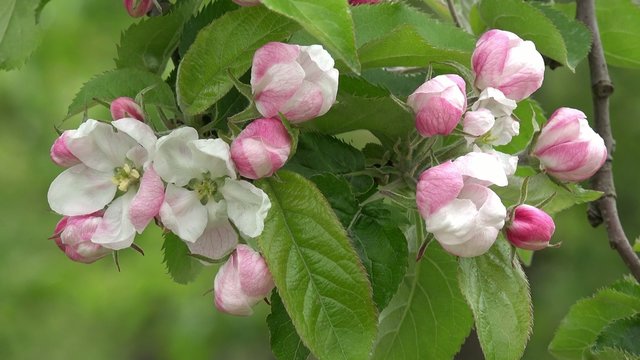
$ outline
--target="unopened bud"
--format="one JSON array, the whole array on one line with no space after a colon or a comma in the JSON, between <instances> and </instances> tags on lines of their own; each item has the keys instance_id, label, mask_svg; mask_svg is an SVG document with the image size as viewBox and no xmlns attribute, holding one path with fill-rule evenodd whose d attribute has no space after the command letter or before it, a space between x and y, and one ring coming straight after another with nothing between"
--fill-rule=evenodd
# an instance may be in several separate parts
<instances>
[{"instance_id":1,"label":"unopened bud","mask_svg":"<svg viewBox=\"0 0 640 360\"><path fill-rule=\"evenodd\" d=\"M73 130L67 130L62 133L55 141L50 150L50 156L53 162L58 165L62 167L70 167L77 164L82 162L67 148L66 142L69 136Z\"/></svg>"},{"instance_id":2,"label":"unopened bud","mask_svg":"<svg viewBox=\"0 0 640 360\"><path fill-rule=\"evenodd\" d=\"M113 120L117 120L125 118L133 118L138 120L144 122L145 118L143 109L131 98L127 97L119 97L111 102L110 110Z\"/></svg>"},{"instance_id":3,"label":"unopened bud","mask_svg":"<svg viewBox=\"0 0 640 360\"><path fill-rule=\"evenodd\" d=\"M452 75L441 75L429 80L422 85L412 94L408 97L407 104L412 108L416 115L416 127L419 133L424 136L442 135L446 135L450 134L459 122L466 108L467 102L465 88L465 82L460 76L451 74Z\"/></svg>"},{"instance_id":4,"label":"unopened bud","mask_svg":"<svg viewBox=\"0 0 640 360\"><path fill-rule=\"evenodd\" d=\"M254 121L242 131L236 139L232 142L230 150L232 159L234 162L239 173L246 178L255 179L270 176L283 166L288 159L291 149L291 139L286 129L280 120L276 119L266 119L262 118Z\"/></svg>"},{"instance_id":5,"label":"unopened bud","mask_svg":"<svg viewBox=\"0 0 640 360\"><path fill-rule=\"evenodd\" d=\"M54 231L53 239L61 250L66 254L68 258L74 261L88 264L96 261L112 252L112 250L105 248L100 245L92 243L91 239L102 219L102 212L98 212L93 214L77 216L63 217L57 225Z\"/></svg>"},{"instance_id":6,"label":"unopened bud","mask_svg":"<svg viewBox=\"0 0 640 360\"><path fill-rule=\"evenodd\" d=\"M545 212L535 207L524 204L516 207L512 222L506 230L506 236L510 243L519 248L530 250L539 250L548 247L551 238L555 230L555 225L552 218Z\"/></svg>"},{"instance_id":7,"label":"unopened bud","mask_svg":"<svg viewBox=\"0 0 640 360\"><path fill-rule=\"evenodd\" d=\"M127 11L130 16L135 18L144 16L146 14L153 8L154 4L153 0L124 0L124 5Z\"/></svg>"}]
</instances>

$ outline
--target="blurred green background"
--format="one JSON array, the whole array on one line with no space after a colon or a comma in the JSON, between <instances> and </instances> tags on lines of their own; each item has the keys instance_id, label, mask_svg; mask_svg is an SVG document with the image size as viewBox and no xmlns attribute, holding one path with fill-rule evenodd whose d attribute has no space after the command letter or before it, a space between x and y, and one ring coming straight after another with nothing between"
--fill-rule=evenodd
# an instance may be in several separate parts
<instances>
[{"instance_id":1,"label":"blurred green background","mask_svg":"<svg viewBox=\"0 0 640 360\"><path fill-rule=\"evenodd\" d=\"M166 273L161 260L161 237L157 228L152 228L136 241L147 251L144 257L132 251L121 252L121 273L108 258L89 266L70 262L48 238L59 218L47 208L46 195L49 184L61 170L49 161L49 148L56 136L54 125L70 128L76 126L79 117L61 124L68 105L82 84L94 75L112 69L120 32L134 21L126 15L121 1L56 0L49 3L42 14L43 37L41 46L22 70L0 73L0 157L1 171L0 243L0 359L271 359L265 320L269 308L262 303L251 318L237 318L216 313L210 293L205 294L212 286L216 268L206 268L195 283L185 286L174 283ZM532 286L535 322L533 334L524 359L551 359L546 349L558 324L573 303L621 277L626 271L615 251L610 249L603 228L592 230L585 217L586 206L579 206L557 216L556 242L562 241L562 247L538 252L531 268L527 269ZM621 216L630 237L640 234L637 185L640 126L639 72L611 69L616 91L612 99L612 114L617 144L615 167ZM565 69L547 70L544 87L535 95L549 114L559 106L571 106L591 114L590 86L585 63L574 74ZM104 109L92 112L93 116L109 118Z\"/></svg>"}]
</instances>

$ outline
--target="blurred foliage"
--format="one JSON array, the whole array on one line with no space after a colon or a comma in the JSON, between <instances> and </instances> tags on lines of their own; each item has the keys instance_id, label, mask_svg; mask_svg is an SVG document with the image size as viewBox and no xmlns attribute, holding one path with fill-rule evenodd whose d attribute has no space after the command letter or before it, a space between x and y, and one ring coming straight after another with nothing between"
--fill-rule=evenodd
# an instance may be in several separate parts
<instances>
[{"instance_id":1,"label":"blurred foliage","mask_svg":"<svg viewBox=\"0 0 640 360\"><path fill-rule=\"evenodd\" d=\"M174 283L167 274L161 259L162 239L158 230L153 227L137 240L147 254L143 257L130 250L121 253L122 272L118 273L111 260L105 259L89 266L70 262L48 239L59 217L48 210L46 195L49 183L60 171L49 161L48 150L56 135L54 127L70 128L77 124L81 115L62 123L67 107L82 84L95 75L114 68L116 45L122 31L134 21L127 16L120 1L96 0L51 1L42 12L41 23L44 29L41 45L22 70L0 73L0 166L1 208L0 213L0 318L0 359L254 359L272 359L265 319L270 308L262 303L251 318L235 318L215 312L211 294L202 295L212 287L215 267L207 267L195 282L185 286ZM534 256L532 267L525 270L530 277L534 308L534 331L524 358L534 360L550 358L547 347L558 324L573 303L620 278L626 271L621 261L608 245L604 229L592 230L585 218L586 205L581 205L558 215L555 242L563 242L560 248L541 251ZM640 151L640 142L635 141L640 134L640 106L635 99L640 79L639 71L611 69L616 92L612 98L612 114L617 144L615 167L621 217L631 239L639 234L640 193L635 191L638 176L637 155ZM592 113L587 64L581 63L574 75L566 67L548 71L543 88L534 96L549 114L559 106L571 106ZM90 113L97 117L109 117L106 109L95 109Z\"/></svg>"}]
</instances>

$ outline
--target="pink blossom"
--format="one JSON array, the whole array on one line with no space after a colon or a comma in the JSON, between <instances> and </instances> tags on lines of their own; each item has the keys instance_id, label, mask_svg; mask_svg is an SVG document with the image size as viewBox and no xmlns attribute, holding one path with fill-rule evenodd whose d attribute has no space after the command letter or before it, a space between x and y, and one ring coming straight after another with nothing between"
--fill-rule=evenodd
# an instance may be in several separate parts
<instances>
[{"instance_id":1,"label":"pink blossom","mask_svg":"<svg viewBox=\"0 0 640 360\"><path fill-rule=\"evenodd\" d=\"M255 179L270 176L283 166L288 159L291 149L291 139L286 129L280 120L271 118L271 119L262 118L253 121L249 126L247 126L231 144L231 156L239 173L246 178Z\"/></svg>"},{"instance_id":2,"label":"pink blossom","mask_svg":"<svg viewBox=\"0 0 640 360\"><path fill-rule=\"evenodd\" d=\"M238 245L225 264L221 267L216 275L214 283L215 306L219 311L234 315L247 316L253 313L252 307L268 295L274 287L273 280L266 263L262 256L248 246L244 245Z\"/></svg>"},{"instance_id":3,"label":"pink blossom","mask_svg":"<svg viewBox=\"0 0 640 360\"><path fill-rule=\"evenodd\" d=\"M142 108L131 98L127 97L120 97L112 101L110 108L110 110L113 120L118 120L124 118L134 118L140 121L145 121L144 112Z\"/></svg>"},{"instance_id":4,"label":"pink blossom","mask_svg":"<svg viewBox=\"0 0 640 360\"><path fill-rule=\"evenodd\" d=\"M336 100L339 73L334 67L334 61L330 54L319 45L301 46L275 42L271 42L258 49L254 55L251 78L251 85L258 111L266 118L276 117L281 112L291 123L298 123L309 120L324 114L329 110Z\"/></svg>"},{"instance_id":5,"label":"pink blossom","mask_svg":"<svg viewBox=\"0 0 640 360\"><path fill-rule=\"evenodd\" d=\"M50 150L50 156L52 161L56 164L62 167L70 167L79 164L81 161L71 152L67 146L66 141L75 130L67 130L62 133L55 141Z\"/></svg>"},{"instance_id":6,"label":"pink blossom","mask_svg":"<svg viewBox=\"0 0 640 360\"><path fill-rule=\"evenodd\" d=\"M506 230L506 237L516 247L529 250L539 250L547 247L555 230L555 225L552 218L545 212L533 206L523 204L516 207L512 224Z\"/></svg>"},{"instance_id":7,"label":"pink blossom","mask_svg":"<svg viewBox=\"0 0 640 360\"><path fill-rule=\"evenodd\" d=\"M569 108L560 108L553 113L543 128L533 149L533 155L539 159L542 167L549 174L563 181L582 181L592 176L605 162L607 155L606 147L602 138L589 126L585 114L578 110Z\"/></svg>"},{"instance_id":8,"label":"pink blossom","mask_svg":"<svg viewBox=\"0 0 640 360\"><path fill-rule=\"evenodd\" d=\"M100 245L92 243L91 239L102 220L103 212L98 212L88 215L64 217L57 224L52 238L63 252L73 261L84 263L92 263L112 252L112 250L105 248Z\"/></svg>"},{"instance_id":9,"label":"pink blossom","mask_svg":"<svg viewBox=\"0 0 640 360\"><path fill-rule=\"evenodd\" d=\"M523 40L511 32L493 29L482 35L476 44L475 50L472 56L472 68L476 75L475 86L481 90L492 87L502 91L507 98L518 101L528 97L540 87L543 80L545 68L543 58L537 50L533 42Z\"/></svg>"},{"instance_id":10,"label":"pink blossom","mask_svg":"<svg viewBox=\"0 0 640 360\"><path fill-rule=\"evenodd\" d=\"M153 0L124 0L124 5L126 9L130 16L135 18L144 16L153 8L154 4Z\"/></svg>"},{"instance_id":11,"label":"pink blossom","mask_svg":"<svg viewBox=\"0 0 640 360\"><path fill-rule=\"evenodd\" d=\"M450 134L459 122L467 104L464 80L459 75L443 75L437 76L421 85L415 92L408 97L407 104L412 108L416 115L416 127L419 133L425 136L432 136L437 134L444 135Z\"/></svg>"}]
</instances>

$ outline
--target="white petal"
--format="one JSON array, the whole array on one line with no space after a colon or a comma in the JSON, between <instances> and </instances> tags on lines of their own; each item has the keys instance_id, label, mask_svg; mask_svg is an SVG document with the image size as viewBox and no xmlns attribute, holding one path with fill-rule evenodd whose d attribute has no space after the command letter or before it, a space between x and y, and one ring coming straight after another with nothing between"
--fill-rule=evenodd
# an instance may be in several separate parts
<instances>
[{"instance_id":1,"label":"white petal","mask_svg":"<svg viewBox=\"0 0 640 360\"><path fill-rule=\"evenodd\" d=\"M113 122L112 123L113 126L120 131L125 133L135 140L147 150L151 155L155 150L155 144L157 139L152 129L146 124L134 118L124 118Z\"/></svg>"},{"instance_id":2,"label":"white petal","mask_svg":"<svg viewBox=\"0 0 640 360\"><path fill-rule=\"evenodd\" d=\"M465 199L455 199L448 204L425 219L425 223L427 231L433 233L437 240L443 244L458 244L464 242L469 238L471 233L476 226L476 218L478 214L478 210L472 201Z\"/></svg>"},{"instance_id":3,"label":"white petal","mask_svg":"<svg viewBox=\"0 0 640 360\"><path fill-rule=\"evenodd\" d=\"M188 127L184 127L174 130L169 134L160 138L156 144L156 151L154 159L154 167L163 180L170 183L173 183L178 186L184 186L192 179L201 175L200 171L194 168L193 161L193 155L188 143L198 139L198 134L195 129Z\"/></svg>"},{"instance_id":4,"label":"white petal","mask_svg":"<svg viewBox=\"0 0 640 360\"><path fill-rule=\"evenodd\" d=\"M489 87L482 91L478 99L472 107L473 111L483 108L490 110L495 117L510 116L517 105L516 101L506 98L504 94L500 90Z\"/></svg>"},{"instance_id":5,"label":"white petal","mask_svg":"<svg viewBox=\"0 0 640 360\"><path fill-rule=\"evenodd\" d=\"M48 195L48 201L52 210L60 214L70 216L89 214L102 209L106 205L114 198L117 190L116 186L112 181L113 174L108 172L103 172L97 171L82 164L78 164L66 170L56 177L49 188Z\"/></svg>"},{"instance_id":6,"label":"white petal","mask_svg":"<svg viewBox=\"0 0 640 360\"><path fill-rule=\"evenodd\" d=\"M135 191L128 191L120 197L113 201L108 207L91 240L94 244L99 244L106 248L117 250L123 249L129 247L133 242L136 232L134 227L129 218L129 211L130 205L135 195Z\"/></svg>"},{"instance_id":7,"label":"white petal","mask_svg":"<svg viewBox=\"0 0 640 360\"><path fill-rule=\"evenodd\" d=\"M497 229L501 229L505 223L506 215L506 209L497 194L490 189L484 186L476 184L467 184L461 191L459 195L459 199L469 199L475 204L478 209L477 225L481 227L493 227Z\"/></svg>"},{"instance_id":8,"label":"white petal","mask_svg":"<svg viewBox=\"0 0 640 360\"><path fill-rule=\"evenodd\" d=\"M462 257L472 257L481 255L488 251L495 241L498 235L499 230L491 227L477 229L469 240L463 243L455 245L441 244L445 250L452 254Z\"/></svg>"},{"instance_id":9,"label":"white petal","mask_svg":"<svg viewBox=\"0 0 640 360\"><path fill-rule=\"evenodd\" d=\"M454 162L460 169L463 175L479 180L484 185L494 184L500 186L506 186L508 182L504 169L498 159L490 154L476 152L472 152L456 159Z\"/></svg>"},{"instance_id":10,"label":"white petal","mask_svg":"<svg viewBox=\"0 0 640 360\"><path fill-rule=\"evenodd\" d=\"M192 253L201 255L214 260L220 259L231 253L235 248L238 243L238 237L237 233L228 220L225 218L220 219L220 215L224 216L224 208L221 215L217 210L218 204L212 201L207 204L209 215L209 221L203 233L195 243L186 242Z\"/></svg>"},{"instance_id":11,"label":"white petal","mask_svg":"<svg viewBox=\"0 0 640 360\"><path fill-rule=\"evenodd\" d=\"M101 171L112 171L117 167L124 165L126 154L130 148L136 145L136 141L124 133L120 132L116 132L112 126L90 119L79 126L79 128L66 139L66 145L71 152L86 165L94 169Z\"/></svg>"},{"instance_id":12,"label":"white petal","mask_svg":"<svg viewBox=\"0 0 640 360\"><path fill-rule=\"evenodd\" d=\"M264 221L271 206L268 196L260 189L246 181L240 180L240 181L227 178L224 185L220 190L227 203L227 212L229 217L233 222L241 233L249 237L255 237L261 234L264 227Z\"/></svg>"},{"instance_id":13,"label":"white petal","mask_svg":"<svg viewBox=\"0 0 640 360\"><path fill-rule=\"evenodd\" d=\"M491 140L489 142L493 145L503 145L507 144L511 141L513 137L519 135L520 123L510 116L496 118L494 126L491 128L490 135Z\"/></svg>"},{"instance_id":14,"label":"white petal","mask_svg":"<svg viewBox=\"0 0 640 360\"><path fill-rule=\"evenodd\" d=\"M207 224L208 220L207 209L200 202L199 198L195 192L169 184L166 189L165 198L159 213L162 223L184 241L191 242L195 242L202 234Z\"/></svg>"},{"instance_id":15,"label":"white petal","mask_svg":"<svg viewBox=\"0 0 640 360\"><path fill-rule=\"evenodd\" d=\"M231 159L230 148L228 144L221 139L201 139L189 143L189 148L192 150L194 167L201 170L199 172L209 172L212 178L215 178L227 176L234 178L236 177L235 169Z\"/></svg>"}]
</instances>

